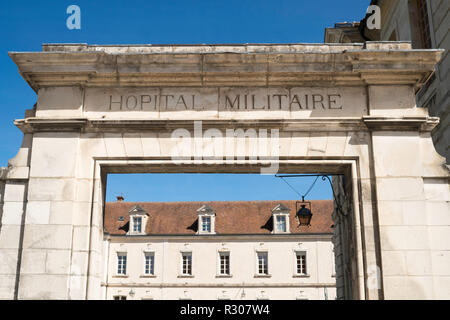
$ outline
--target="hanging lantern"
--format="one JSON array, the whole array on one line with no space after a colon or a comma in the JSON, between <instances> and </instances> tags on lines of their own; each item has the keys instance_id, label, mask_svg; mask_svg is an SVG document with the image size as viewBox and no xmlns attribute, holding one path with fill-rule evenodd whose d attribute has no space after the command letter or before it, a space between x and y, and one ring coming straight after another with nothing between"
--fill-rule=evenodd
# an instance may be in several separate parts
<instances>
[{"instance_id":1,"label":"hanging lantern","mask_svg":"<svg viewBox=\"0 0 450 320\"><path fill-rule=\"evenodd\" d=\"M311 203L309 202L302 201L302 202L297 201L296 205L297 209L296 218L298 219L299 225L297 226L303 226L301 225L310 226L310 222L312 217L311 207ZM309 208L306 207L307 204L309 204ZM297 207L301 206L300 207L300 208Z\"/></svg>"}]
</instances>

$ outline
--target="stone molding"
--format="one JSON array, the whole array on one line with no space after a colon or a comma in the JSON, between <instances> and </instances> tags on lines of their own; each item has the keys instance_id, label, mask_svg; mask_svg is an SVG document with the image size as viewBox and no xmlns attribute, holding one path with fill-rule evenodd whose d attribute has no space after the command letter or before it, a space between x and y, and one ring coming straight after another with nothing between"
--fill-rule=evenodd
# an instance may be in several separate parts
<instances>
[{"instance_id":1,"label":"stone molding","mask_svg":"<svg viewBox=\"0 0 450 320\"><path fill-rule=\"evenodd\" d=\"M277 128L284 132L294 131L298 132L303 131L308 132L313 130L318 132L347 131L413 131L428 132L434 129L439 122L439 118L426 116L396 117L363 116L362 118L323 118L286 120L280 119L242 120L223 119L213 120L200 120L203 128ZM129 132L156 131L160 132L169 131L179 128L193 129L195 120L108 120L80 118L52 119L32 118L15 120L14 124L24 133L45 132Z\"/></svg>"},{"instance_id":2,"label":"stone molding","mask_svg":"<svg viewBox=\"0 0 450 320\"><path fill-rule=\"evenodd\" d=\"M19 72L37 93L40 88L55 86L122 87L201 86L205 87L216 86L323 86L385 84L413 84L417 91L434 71L435 66L443 54L444 50L410 50L411 44L386 42L368 43L364 45L342 45L338 46L322 45L231 45L223 47L204 46L123 46L49 45L44 52L10 52L9 55L19 68Z\"/></svg>"}]
</instances>

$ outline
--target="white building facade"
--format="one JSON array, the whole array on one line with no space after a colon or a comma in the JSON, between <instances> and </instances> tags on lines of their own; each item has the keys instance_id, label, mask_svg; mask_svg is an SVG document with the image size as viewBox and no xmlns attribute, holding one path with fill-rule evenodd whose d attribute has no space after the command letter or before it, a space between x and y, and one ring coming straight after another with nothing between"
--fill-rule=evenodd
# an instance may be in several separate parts
<instances>
[{"instance_id":1,"label":"white building facade","mask_svg":"<svg viewBox=\"0 0 450 320\"><path fill-rule=\"evenodd\" d=\"M145 224L140 224L141 216L133 214L134 206L130 206L129 217L124 217L123 224L130 222L127 234L106 234L104 241L106 255L103 285L103 299L189 299L258 300L275 299L280 300L335 299L336 291L332 237L332 232L297 233L299 229L310 228L303 226L299 228L291 219L290 209L280 204L267 213L265 221L273 219L273 230L265 230L265 234L223 234L220 230L228 229L222 219L229 219L224 215L215 218L214 206L203 205L197 212L198 218L198 230L192 234L153 234L144 232L140 235L130 233L147 229ZM165 214L170 215L173 211L169 203ZM316 211L316 215L328 214L331 220L331 212L320 212ZM152 223L152 213L148 213L147 223ZM240 204L234 203L231 210ZM139 212L145 212L138 205ZM254 226L260 228L258 223Z\"/></svg>"}]
</instances>

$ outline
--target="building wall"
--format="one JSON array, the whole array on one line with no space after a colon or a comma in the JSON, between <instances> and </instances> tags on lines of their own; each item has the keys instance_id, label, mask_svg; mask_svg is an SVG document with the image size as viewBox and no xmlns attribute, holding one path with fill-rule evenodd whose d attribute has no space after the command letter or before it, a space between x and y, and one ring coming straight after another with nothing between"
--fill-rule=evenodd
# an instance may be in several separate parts
<instances>
[{"instance_id":1,"label":"building wall","mask_svg":"<svg viewBox=\"0 0 450 320\"><path fill-rule=\"evenodd\" d=\"M335 287L333 246L330 234L318 237L308 237L290 236L274 239L267 237L252 238L238 237L224 238L195 236L182 239L173 237L145 240L144 236L138 240L122 237L114 237L109 241L106 281L106 299L111 299L116 295L125 294L130 299L152 298L157 299L182 299L187 297L194 299L216 299L226 296L233 299L242 299L242 292L245 291L245 299L257 299L261 296L270 299L325 299L325 290L329 299L335 299L336 293ZM230 255L230 267L231 277L222 277L218 275L218 251L228 251ZM257 259L255 254L259 250L268 250L268 271L270 276L256 276ZM295 276L295 250L307 252L307 276ZM192 277L181 276L181 251L192 251ZM155 252L155 277L149 277L144 275L144 251ZM117 275L117 252L127 252L127 276ZM136 292L134 296L128 295L131 288Z\"/></svg>"},{"instance_id":2,"label":"building wall","mask_svg":"<svg viewBox=\"0 0 450 320\"><path fill-rule=\"evenodd\" d=\"M419 107L427 107L430 115L440 117L440 125L434 130L432 135L437 151L447 159L447 164L450 163L450 96L449 91L450 85L450 60L449 56L450 40L450 1L444 0L427 0L428 17L430 25L431 43L433 48L446 50L441 60L437 65L435 75L430 81L417 95L417 103ZM390 40L394 33L396 41L411 41L414 48L421 48L420 39L417 28L417 22L414 18L414 14L412 8L414 1L408 0L399 0L395 1L380 1L382 21L381 25L380 40Z\"/></svg>"}]
</instances>

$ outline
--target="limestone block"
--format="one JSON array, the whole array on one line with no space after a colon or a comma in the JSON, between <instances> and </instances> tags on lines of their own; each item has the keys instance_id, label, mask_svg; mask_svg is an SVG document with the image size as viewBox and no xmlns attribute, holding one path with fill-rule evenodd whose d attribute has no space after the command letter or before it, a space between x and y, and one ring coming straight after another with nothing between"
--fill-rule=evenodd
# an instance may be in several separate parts
<instances>
[{"instance_id":1,"label":"limestone block","mask_svg":"<svg viewBox=\"0 0 450 320\"><path fill-rule=\"evenodd\" d=\"M29 164L28 159L29 161L29 154L31 149L33 137L33 134L29 133L23 135L22 143L18 152L12 159L8 160L8 165L11 167L27 167Z\"/></svg>"},{"instance_id":2,"label":"limestone block","mask_svg":"<svg viewBox=\"0 0 450 320\"><path fill-rule=\"evenodd\" d=\"M3 300L12 300L14 299L15 281L16 280L14 276L8 275L1 275L0 273L0 299Z\"/></svg>"},{"instance_id":3,"label":"limestone block","mask_svg":"<svg viewBox=\"0 0 450 320\"><path fill-rule=\"evenodd\" d=\"M157 135L156 133L148 132L143 132L145 133L141 133L141 137L143 152L144 156L158 156L161 154L159 145Z\"/></svg>"},{"instance_id":4,"label":"limestone block","mask_svg":"<svg viewBox=\"0 0 450 320\"><path fill-rule=\"evenodd\" d=\"M395 251L383 250L382 252L383 276L390 276L407 275L407 265L405 256L405 252L401 251Z\"/></svg>"},{"instance_id":5,"label":"limestone block","mask_svg":"<svg viewBox=\"0 0 450 320\"><path fill-rule=\"evenodd\" d=\"M382 226L388 226L403 225L403 209L401 201L378 201L378 214L379 224Z\"/></svg>"},{"instance_id":6,"label":"limestone block","mask_svg":"<svg viewBox=\"0 0 450 320\"><path fill-rule=\"evenodd\" d=\"M21 290L19 290L19 299L33 299L40 300L67 299L69 276L63 275L50 275L46 274L32 275L25 275L25 274L20 277Z\"/></svg>"},{"instance_id":7,"label":"limestone block","mask_svg":"<svg viewBox=\"0 0 450 320\"><path fill-rule=\"evenodd\" d=\"M125 147L126 155L129 157L138 157L143 156L143 146L141 140L140 134L138 133L124 133L123 136L123 142Z\"/></svg>"},{"instance_id":8,"label":"limestone block","mask_svg":"<svg viewBox=\"0 0 450 320\"><path fill-rule=\"evenodd\" d=\"M408 275L420 276L427 275L432 275L431 256L430 251L420 251L416 250L414 251L408 251L405 253L406 257L406 263L407 271Z\"/></svg>"},{"instance_id":9,"label":"limestone block","mask_svg":"<svg viewBox=\"0 0 450 320\"><path fill-rule=\"evenodd\" d=\"M77 87L44 87L39 90L38 95L36 114L37 117L77 117L81 116L82 98L83 93L81 88Z\"/></svg>"},{"instance_id":10,"label":"limestone block","mask_svg":"<svg viewBox=\"0 0 450 320\"><path fill-rule=\"evenodd\" d=\"M135 119L143 117L147 119L155 119L159 117L159 105L162 100L160 96L160 89L156 88L129 88L125 89L121 88L87 88L85 95L84 115L94 118L113 118L118 117L122 118Z\"/></svg>"},{"instance_id":11,"label":"limestone block","mask_svg":"<svg viewBox=\"0 0 450 320\"><path fill-rule=\"evenodd\" d=\"M448 182L448 178L423 178L424 186L424 191L426 200L450 201L450 185Z\"/></svg>"},{"instance_id":12,"label":"limestone block","mask_svg":"<svg viewBox=\"0 0 450 320\"><path fill-rule=\"evenodd\" d=\"M75 172L75 167L78 149L79 133L65 132L42 132L40 133L35 133L33 140L33 151L31 159L30 173L30 177L73 177Z\"/></svg>"},{"instance_id":13,"label":"limestone block","mask_svg":"<svg viewBox=\"0 0 450 320\"><path fill-rule=\"evenodd\" d=\"M50 207L50 214L49 223L52 224L58 225L59 224L64 225L68 225L72 224L72 217L74 210L74 202L70 201L52 201Z\"/></svg>"},{"instance_id":14,"label":"limestone block","mask_svg":"<svg viewBox=\"0 0 450 320\"><path fill-rule=\"evenodd\" d=\"M20 225L21 223L22 216L23 212L23 202L5 202L3 205L3 213L1 217L1 221L2 225Z\"/></svg>"},{"instance_id":15,"label":"limestone block","mask_svg":"<svg viewBox=\"0 0 450 320\"><path fill-rule=\"evenodd\" d=\"M360 117L367 114L367 106L366 91L364 87L333 87L328 88L306 87L295 87L290 90L289 97L291 112L291 117L296 119L300 118L319 117Z\"/></svg>"},{"instance_id":16,"label":"limestone block","mask_svg":"<svg viewBox=\"0 0 450 320\"><path fill-rule=\"evenodd\" d=\"M289 156L294 157L306 156L307 155L309 139L309 133L299 132L293 132L292 134L290 147Z\"/></svg>"},{"instance_id":17,"label":"limestone block","mask_svg":"<svg viewBox=\"0 0 450 320\"><path fill-rule=\"evenodd\" d=\"M47 250L47 256L46 260L45 269L46 274L69 274L70 265L71 257L71 250Z\"/></svg>"},{"instance_id":18,"label":"limestone block","mask_svg":"<svg viewBox=\"0 0 450 320\"><path fill-rule=\"evenodd\" d=\"M72 249L75 250L88 250L89 248L89 243L90 229L89 227L79 226L74 226L73 229L73 238Z\"/></svg>"},{"instance_id":19,"label":"limestone block","mask_svg":"<svg viewBox=\"0 0 450 320\"><path fill-rule=\"evenodd\" d=\"M432 271L434 276L450 276L450 251L446 250L442 250L438 251L431 251L430 256L431 254L431 259Z\"/></svg>"},{"instance_id":20,"label":"limestone block","mask_svg":"<svg viewBox=\"0 0 450 320\"><path fill-rule=\"evenodd\" d=\"M55 201L70 201L74 200L75 194L75 179L61 178L50 179L38 178L30 178L29 182L28 197L28 201L44 201L48 200Z\"/></svg>"},{"instance_id":21,"label":"limestone block","mask_svg":"<svg viewBox=\"0 0 450 320\"><path fill-rule=\"evenodd\" d=\"M24 179L24 180L29 178L29 167L9 167L8 170L7 175L7 179Z\"/></svg>"},{"instance_id":22,"label":"limestone block","mask_svg":"<svg viewBox=\"0 0 450 320\"><path fill-rule=\"evenodd\" d=\"M365 202L371 202L372 200L371 179L360 179L359 182L361 185L361 193L362 201ZM358 182L356 178L355 180L355 184L359 183Z\"/></svg>"},{"instance_id":23,"label":"limestone block","mask_svg":"<svg viewBox=\"0 0 450 320\"><path fill-rule=\"evenodd\" d=\"M2 225L1 231L0 234L0 249L16 249L19 247L20 231L20 225Z\"/></svg>"},{"instance_id":24,"label":"limestone block","mask_svg":"<svg viewBox=\"0 0 450 320\"><path fill-rule=\"evenodd\" d=\"M110 157L125 157L126 153L122 135L121 133L104 133L104 140L106 147L107 156Z\"/></svg>"},{"instance_id":25,"label":"limestone block","mask_svg":"<svg viewBox=\"0 0 450 320\"><path fill-rule=\"evenodd\" d=\"M426 209L427 225L450 225L450 202L444 201L426 201Z\"/></svg>"},{"instance_id":26,"label":"limestone block","mask_svg":"<svg viewBox=\"0 0 450 320\"><path fill-rule=\"evenodd\" d=\"M420 134L420 151L422 167L422 171L423 176L427 177L431 177L435 176L440 177L448 175L448 170L445 166L446 161L444 156L443 157L437 153L430 134L429 132L425 132Z\"/></svg>"},{"instance_id":27,"label":"limestone block","mask_svg":"<svg viewBox=\"0 0 450 320\"><path fill-rule=\"evenodd\" d=\"M25 184L23 183L13 183L9 182L5 184L4 195L3 201L14 201L21 202L24 200L25 188Z\"/></svg>"},{"instance_id":28,"label":"limestone block","mask_svg":"<svg viewBox=\"0 0 450 320\"><path fill-rule=\"evenodd\" d=\"M15 274L17 269L17 265L18 251L15 249L1 249L0 252L0 278L2 274L3 275L10 275L12 278L14 274Z\"/></svg>"},{"instance_id":29,"label":"limestone block","mask_svg":"<svg viewBox=\"0 0 450 320\"><path fill-rule=\"evenodd\" d=\"M450 226L448 225L445 226L443 225L439 226L428 226L428 232L430 244L430 248L433 250L450 250Z\"/></svg>"},{"instance_id":30,"label":"limestone block","mask_svg":"<svg viewBox=\"0 0 450 320\"><path fill-rule=\"evenodd\" d=\"M29 201L27 204L26 219L25 223L27 224L31 224L35 225L37 224L41 224L45 225L49 223L50 217L50 206L51 202L49 201Z\"/></svg>"},{"instance_id":31,"label":"limestone block","mask_svg":"<svg viewBox=\"0 0 450 320\"><path fill-rule=\"evenodd\" d=\"M428 239L428 231L427 227L419 226L380 226L380 234L381 250L428 250L430 247L430 243Z\"/></svg>"},{"instance_id":32,"label":"limestone block","mask_svg":"<svg viewBox=\"0 0 450 320\"><path fill-rule=\"evenodd\" d=\"M363 202L363 210L362 214L363 216L363 220L364 226L369 227L373 227L373 207L371 202Z\"/></svg>"},{"instance_id":33,"label":"limestone block","mask_svg":"<svg viewBox=\"0 0 450 320\"><path fill-rule=\"evenodd\" d=\"M77 179L76 182L76 194L75 201L80 202L91 202L93 184L92 181L94 180L90 179Z\"/></svg>"},{"instance_id":34,"label":"limestone block","mask_svg":"<svg viewBox=\"0 0 450 320\"><path fill-rule=\"evenodd\" d=\"M279 155L282 156L288 156L290 155L291 145L291 139L292 133L287 132L283 132L279 134ZM267 151L265 154L261 152L263 148L258 148L258 154L261 156L270 156L270 143L267 143L267 146L265 147ZM258 141L256 141L256 144L258 144Z\"/></svg>"},{"instance_id":35,"label":"limestone block","mask_svg":"<svg viewBox=\"0 0 450 320\"><path fill-rule=\"evenodd\" d=\"M310 156L325 156L326 154L328 136L327 133L311 133L310 136L308 146L308 151L307 155Z\"/></svg>"},{"instance_id":36,"label":"limestone block","mask_svg":"<svg viewBox=\"0 0 450 320\"><path fill-rule=\"evenodd\" d=\"M370 109L370 115L381 116L402 116L423 115L427 115L427 111L425 109L416 107L415 95L413 86L405 85L391 85L387 86L381 85L369 85Z\"/></svg>"},{"instance_id":37,"label":"limestone block","mask_svg":"<svg viewBox=\"0 0 450 320\"><path fill-rule=\"evenodd\" d=\"M24 240L23 247L33 249L70 249L72 237L67 235L72 235L72 225L27 225L25 229Z\"/></svg>"},{"instance_id":38,"label":"limestone block","mask_svg":"<svg viewBox=\"0 0 450 320\"><path fill-rule=\"evenodd\" d=\"M69 292L69 299L72 300L80 300L85 299L86 289L86 277L84 276L80 276L72 275L70 276L70 280L69 287L70 285Z\"/></svg>"},{"instance_id":39,"label":"limestone block","mask_svg":"<svg viewBox=\"0 0 450 320\"><path fill-rule=\"evenodd\" d=\"M326 155L332 157L334 156L341 157L344 155L347 139L347 133L345 132L331 132L333 133L328 133L328 138L326 150Z\"/></svg>"},{"instance_id":40,"label":"limestone block","mask_svg":"<svg viewBox=\"0 0 450 320\"><path fill-rule=\"evenodd\" d=\"M360 174L362 179L366 179L370 178L369 155L369 149L370 137L367 132L348 132L347 136L347 140L345 145L344 156L359 157Z\"/></svg>"},{"instance_id":41,"label":"limestone block","mask_svg":"<svg viewBox=\"0 0 450 320\"><path fill-rule=\"evenodd\" d=\"M161 88L161 95L159 98L159 115L161 119L187 119L191 118L212 119L219 117L219 101L218 88Z\"/></svg>"},{"instance_id":42,"label":"limestone block","mask_svg":"<svg viewBox=\"0 0 450 320\"><path fill-rule=\"evenodd\" d=\"M373 132L373 145L375 157L375 170L377 177L404 176L410 177L421 176L422 174L421 157L418 148L417 148L420 141L417 133L389 132Z\"/></svg>"},{"instance_id":43,"label":"limestone block","mask_svg":"<svg viewBox=\"0 0 450 320\"><path fill-rule=\"evenodd\" d=\"M378 200L423 200L423 182L422 178L377 178L377 192Z\"/></svg>"},{"instance_id":44,"label":"limestone block","mask_svg":"<svg viewBox=\"0 0 450 320\"><path fill-rule=\"evenodd\" d=\"M414 300L433 299L433 282L431 281L432 277L404 276L385 276L383 280L385 299L390 300L394 299L407 300Z\"/></svg>"},{"instance_id":45,"label":"limestone block","mask_svg":"<svg viewBox=\"0 0 450 320\"><path fill-rule=\"evenodd\" d=\"M425 213L426 211L425 206L426 208L426 202L422 201L402 201L403 225L427 225L427 218Z\"/></svg>"},{"instance_id":46,"label":"limestone block","mask_svg":"<svg viewBox=\"0 0 450 320\"><path fill-rule=\"evenodd\" d=\"M277 118L284 119L290 118L289 90L284 88L220 88L218 108L218 118L235 119Z\"/></svg>"},{"instance_id":47,"label":"limestone block","mask_svg":"<svg viewBox=\"0 0 450 320\"><path fill-rule=\"evenodd\" d=\"M73 275L80 276L85 275L87 270L88 256L89 252L72 251L71 265L70 270L70 274Z\"/></svg>"},{"instance_id":48,"label":"limestone block","mask_svg":"<svg viewBox=\"0 0 450 320\"><path fill-rule=\"evenodd\" d=\"M159 147L161 154L161 156L172 156L173 153L175 149L174 149L179 139L176 139L171 137L171 133L164 132L162 133L158 133L158 137ZM191 147L192 152L193 152L193 148ZM180 153L175 153L178 154Z\"/></svg>"},{"instance_id":49,"label":"limestone block","mask_svg":"<svg viewBox=\"0 0 450 320\"><path fill-rule=\"evenodd\" d=\"M74 226L89 226L90 222L91 204L92 203L86 202L74 202L73 205L73 213L72 222Z\"/></svg>"},{"instance_id":50,"label":"limestone block","mask_svg":"<svg viewBox=\"0 0 450 320\"><path fill-rule=\"evenodd\" d=\"M21 274L46 274L46 258L47 254L46 250L25 249L22 253Z\"/></svg>"},{"instance_id":51,"label":"limestone block","mask_svg":"<svg viewBox=\"0 0 450 320\"><path fill-rule=\"evenodd\" d=\"M436 276L438 277L433 277L433 283L434 297L432 298L436 299L449 300L450 298L450 292L448 289L450 286L450 276Z\"/></svg>"}]
</instances>

